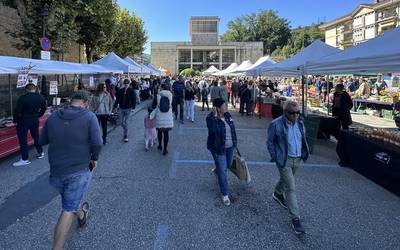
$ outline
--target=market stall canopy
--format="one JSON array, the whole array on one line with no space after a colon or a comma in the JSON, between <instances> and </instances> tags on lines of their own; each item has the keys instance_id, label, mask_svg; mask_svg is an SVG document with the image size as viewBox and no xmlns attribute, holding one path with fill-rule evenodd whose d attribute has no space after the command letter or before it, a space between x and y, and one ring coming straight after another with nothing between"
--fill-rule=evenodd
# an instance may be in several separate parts
<instances>
[{"instance_id":1,"label":"market stall canopy","mask_svg":"<svg viewBox=\"0 0 400 250\"><path fill-rule=\"evenodd\" d=\"M140 67L135 66L127 62L121 58L113 52L110 52L104 57L93 63L93 64L102 66L109 69L113 69L122 71L125 73L137 73L137 74L141 73L141 71Z\"/></svg>"},{"instance_id":2,"label":"market stall canopy","mask_svg":"<svg viewBox=\"0 0 400 250\"><path fill-rule=\"evenodd\" d=\"M154 65L150 64L148 64L147 67L151 69L152 71L153 69L153 73L154 72L156 76L160 76L161 74L161 73Z\"/></svg>"},{"instance_id":3,"label":"market stall canopy","mask_svg":"<svg viewBox=\"0 0 400 250\"><path fill-rule=\"evenodd\" d=\"M215 76L226 76L234 73L231 72L236 69L238 66L238 64L237 63L233 63L230 65L225 69L219 72L212 74Z\"/></svg>"},{"instance_id":4,"label":"market stall canopy","mask_svg":"<svg viewBox=\"0 0 400 250\"><path fill-rule=\"evenodd\" d=\"M147 67L145 65L141 64L138 63L128 56L124 58L125 61L131 64L135 67L141 68L140 69L140 73L143 74L147 74L145 75L152 74L152 70L151 70Z\"/></svg>"},{"instance_id":5,"label":"market stall canopy","mask_svg":"<svg viewBox=\"0 0 400 250\"><path fill-rule=\"evenodd\" d=\"M249 69L253 64L250 60L245 60L247 61L244 61L236 68L232 71L230 72L233 73L242 73Z\"/></svg>"},{"instance_id":6,"label":"market stall canopy","mask_svg":"<svg viewBox=\"0 0 400 250\"><path fill-rule=\"evenodd\" d=\"M263 68L270 66L276 63L274 60L272 60L270 56L266 56L259 58L252 66L245 71L243 72L247 75L254 76L256 76L260 74L260 69Z\"/></svg>"},{"instance_id":7,"label":"market stall canopy","mask_svg":"<svg viewBox=\"0 0 400 250\"><path fill-rule=\"evenodd\" d=\"M381 35L358 45L347 49L334 55L317 60L311 60L306 66L306 70L311 74L349 73L368 72L374 73L399 72L400 70L400 27L395 28L395 29L388 31Z\"/></svg>"},{"instance_id":8,"label":"market stall canopy","mask_svg":"<svg viewBox=\"0 0 400 250\"><path fill-rule=\"evenodd\" d=\"M201 73L205 75L210 75L221 71L218 69L213 65L211 66L206 70Z\"/></svg>"},{"instance_id":9,"label":"market stall canopy","mask_svg":"<svg viewBox=\"0 0 400 250\"><path fill-rule=\"evenodd\" d=\"M118 70L108 69L104 67L96 65L88 64L69 63L69 62L49 60L42 60L26 58L15 57L5 56L0 56L0 67L11 71L10 74L14 73L15 74L19 72L23 68L30 68L28 73L35 74L85 74L108 73L118 73L123 71Z\"/></svg>"},{"instance_id":10,"label":"market stall canopy","mask_svg":"<svg viewBox=\"0 0 400 250\"><path fill-rule=\"evenodd\" d=\"M288 59L279 63L265 67L260 67L260 72L262 75L295 76L307 74L309 72L304 72L304 66L307 61L319 60L320 59L331 55L338 54L341 50L328 45L318 39L311 44L294 55Z\"/></svg>"},{"instance_id":11,"label":"market stall canopy","mask_svg":"<svg viewBox=\"0 0 400 250\"><path fill-rule=\"evenodd\" d=\"M16 74L19 72L16 70L4 67L0 67L0 75L9 74Z\"/></svg>"}]
</instances>

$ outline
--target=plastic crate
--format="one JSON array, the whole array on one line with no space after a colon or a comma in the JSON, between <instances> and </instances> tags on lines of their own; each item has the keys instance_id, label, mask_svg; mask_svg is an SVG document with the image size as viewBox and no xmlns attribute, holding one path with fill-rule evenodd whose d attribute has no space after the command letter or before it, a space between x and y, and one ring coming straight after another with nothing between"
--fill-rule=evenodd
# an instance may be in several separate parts
<instances>
[{"instance_id":1,"label":"plastic crate","mask_svg":"<svg viewBox=\"0 0 400 250\"><path fill-rule=\"evenodd\" d=\"M383 118L393 120L393 111L389 110L382 110L382 114Z\"/></svg>"}]
</instances>

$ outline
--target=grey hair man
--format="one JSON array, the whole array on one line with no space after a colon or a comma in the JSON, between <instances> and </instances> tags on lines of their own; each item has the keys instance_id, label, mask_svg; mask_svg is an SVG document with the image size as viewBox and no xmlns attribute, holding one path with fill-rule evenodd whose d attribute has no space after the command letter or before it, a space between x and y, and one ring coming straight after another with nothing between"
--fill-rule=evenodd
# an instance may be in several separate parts
<instances>
[{"instance_id":1,"label":"grey hair man","mask_svg":"<svg viewBox=\"0 0 400 250\"><path fill-rule=\"evenodd\" d=\"M296 234L306 233L300 222L300 214L295 189L295 180L294 176L299 167L308 159L309 153L309 148L306 140L304 123L299 117L300 113L298 104L293 101L287 101L284 105L284 112L282 116L272 121L268 129L267 147L271 157L271 161L276 163L280 176L280 178L274 190L273 197L283 208L288 208L292 218L292 226Z\"/></svg>"}]
</instances>

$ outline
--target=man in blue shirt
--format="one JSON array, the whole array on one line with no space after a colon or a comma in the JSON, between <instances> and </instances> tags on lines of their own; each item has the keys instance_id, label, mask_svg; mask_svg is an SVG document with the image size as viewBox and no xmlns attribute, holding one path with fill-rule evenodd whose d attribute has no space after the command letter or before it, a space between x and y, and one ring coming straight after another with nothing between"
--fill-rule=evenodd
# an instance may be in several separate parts
<instances>
[{"instance_id":1,"label":"man in blue shirt","mask_svg":"<svg viewBox=\"0 0 400 250\"><path fill-rule=\"evenodd\" d=\"M284 208L288 208L292 218L292 226L296 234L305 233L305 230L300 222L300 214L295 191L295 180L294 175L297 170L302 164L302 162L306 161L309 155L309 150L305 134L305 128L302 120L298 118L300 114L299 107L297 103L293 101L286 101L284 108L284 114L280 117L272 121L268 129L268 135L267 144L268 150L271 156L271 161L275 162L280 174L280 178L272 197Z\"/></svg>"},{"instance_id":2,"label":"man in blue shirt","mask_svg":"<svg viewBox=\"0 0 400 250\"><path fill-rule=\"evenodd\" d=\"M185 87L184 80L182 76L179 76L179 77L178 81L175 81L172 86L173 94L173 102L175 106L175 119L177 119L178 115L178 105L179 107L179 113L180 123L183 124L183 119L184 107L183 109L184 101Z\"/></svg>"}]
</instances>

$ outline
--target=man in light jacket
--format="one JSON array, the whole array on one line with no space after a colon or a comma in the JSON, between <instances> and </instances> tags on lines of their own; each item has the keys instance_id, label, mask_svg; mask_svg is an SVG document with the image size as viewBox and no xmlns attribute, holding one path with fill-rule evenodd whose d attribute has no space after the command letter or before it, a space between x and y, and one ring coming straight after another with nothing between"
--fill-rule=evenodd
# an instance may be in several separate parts
<instances>
[{"instance_id":1,"label":"man in light jacket","mask_svg":"<svg viewBox=\"0 0 400 250\"><path fill-rule=\"evenodd\" d=\"M295 191L295 180L294 175L303 162L307 160L309 155L309 148L306 140L304 123L299 118L300 113L298 104L293 101L286 101L284 108L284 114L280 117L272 121L268 129L267 147L271 157L271 161L275 163L279 171L280 177L278 184L276 185L273 197L283 208L288 208L292 218L292 226L296 234L306 233L300 222L300 214Z\"/></svg>"}]
</instances>

